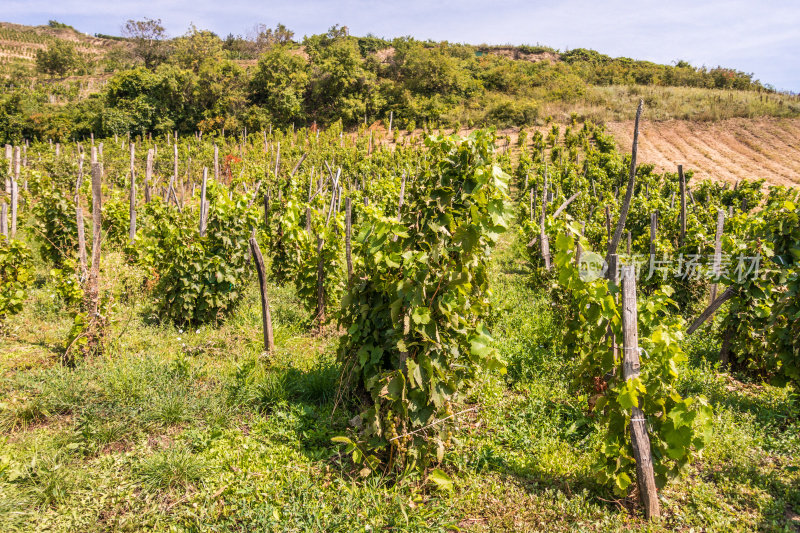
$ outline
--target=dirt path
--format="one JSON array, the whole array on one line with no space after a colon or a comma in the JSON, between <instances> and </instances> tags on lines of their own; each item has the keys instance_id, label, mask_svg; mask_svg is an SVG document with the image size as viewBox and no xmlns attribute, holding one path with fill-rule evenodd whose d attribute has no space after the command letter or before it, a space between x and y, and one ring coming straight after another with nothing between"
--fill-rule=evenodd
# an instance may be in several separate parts
<instances>
[{"instance_id":1,"label":"dirt path","mask_svg":"<svg viewBox=\"0 0 800 533\"><path fill-rule=\"evenodd\" d=\"M639 162L655 164L658 170L674 171L679 163L685 168L695 170L696 179L713 179L734 183L739 180L764 178L767 184L778 185L800 185L800 119L783 119L762 118L758 119L732 119L710 123L686 121L643 122L640 135ZM633 122L628 122L608 123L608 128L624 152L629 152L632 140Z\"/></svg>"}]
</instances>

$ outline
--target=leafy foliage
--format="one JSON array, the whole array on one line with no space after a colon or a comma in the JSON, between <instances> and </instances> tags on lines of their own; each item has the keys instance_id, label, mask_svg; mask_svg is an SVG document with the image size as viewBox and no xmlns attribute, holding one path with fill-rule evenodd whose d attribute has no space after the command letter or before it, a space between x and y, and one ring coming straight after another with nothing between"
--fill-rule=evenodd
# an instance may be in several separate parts
<instances>
[{"instance_id":1,"label":"leafy foliage","mask_svg":"<svg viewBox=\"0 0 800 533\"><path fill-rule=\"evenodd\" d=\"M43 187L39 194L33 207L35 234L40 243L40 254L45 261L58 267L68 259L76 257L78 245L78 230L75 204L71 197L57 189L51 189Z\"/></svg>"},{"instance_id":2,"label":"leafy foliage","mask_svg":"<svg viewBox=\"0 0 800 533\"><path fill-rule=\"evenodd\" d=\"M158 277L156 306L160 315L178 324L197 324L221 320L232 311L241 298L244 283L248 273L246 267L249 256L248 241L251 229L256 223L254 212L248 208L248 198L238 194L229 199L224 188L210 180L208 191L210 205L207 232L202 238L189 218L164 207L157 201L152 202L153 218L159 224L149 225L145 232L143 262L152 265Z\"/></svg>"},{"instance_id":3,"label":"leafy foliage","mask_svg":"<svg viewBox=\"0 0 800 533\"><path fill-rule=\"evenodd\" d=\"M356 241L362 252L363 264L344 298L341 322L349 333L341 341L338 353L346 372L368 398L361 416L363 427L350 445L355 459L363 458L372 470L383 460L391 468L401 469L409 465L423 466L440 461L456 426L453 408L484 370L503 367L484 323L489 309L486 270L489 255L508 220L505 205L508 176L491 163L493 136L479 131L467 138L435 137L426 138L431 163L409 178L408 197L400 220L370 210Z\"/></svg>"},{"instance_id":4,"label":"leafy foliage","mask_svg":"<svg viewBox=\"0 0 800 533\"><path fill-rule=\"evenodd\" d=\"M31 286L33 279L33 270L31 253L25 244L17 240L9 240L4 237L0 236L0 326L2 326L5 318L20 312L27 295L27 291Z\"/></svg>"},{"instance_id":5,"label":"leafy foliage","mask_svg":"<svg viewBox=\"0 0 800 533\"><path fill-rule=\"evenodd\" d=\"M599 457L595 470L601 480L611 484L617 493L625 494L636 475L629 430L632 407L640 407L647 418L657 485L661 487L687 465L695 453L704 447L710 436L712 411L704 397L681 397L677 390L678 370L686 358L681 347L684 325L682 319L669 312L677 307L670 297L672 290L667 285L640 304L638 316L639 342L642 349L641 376L627 380L623 379L622 360L611 348L612 336L622 340L621 309L615 298L620 288L604 279L584 280L574 260L579 228L561 223L554 228L559 284L569 297L565 343L579 363L576 371L577 383L593 392L590 404L605 429ZM586 254L592 253L585 238L581 240Z\"/></svg>"}]
</instances>

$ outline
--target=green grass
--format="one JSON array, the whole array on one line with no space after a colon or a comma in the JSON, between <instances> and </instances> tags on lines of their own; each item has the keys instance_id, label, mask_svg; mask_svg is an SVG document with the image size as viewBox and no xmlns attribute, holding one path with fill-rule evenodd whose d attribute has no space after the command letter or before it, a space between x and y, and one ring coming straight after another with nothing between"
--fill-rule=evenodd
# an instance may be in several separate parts
<instances>
[{"instance_id":1,"label":"green grass","mask_svg":"<svg viewBox=\"0 0 800 533\"><path fill-rule=\"evenodd\" d=\"M591 476L591 465L599 438L597 425L585 410L586 400L569 389L570 367L549 300L527 283L528 269L517 242L509 236L502 244L492 268L494 310L491 319L496 344L509 366L506 375L486 375L470 398L480 408L462 421L464 428L441 466L454 480L453 491L438 490L415 472L402 477L361 477L330 439L344 433L352 413L334 403L339 370L335 362L336 334L316 338L291 287L270 286L277 351L267 358L262 352L256 279L233 317L224 324L185 331L152 320L144 295L136 294L119 304L107 353L71 369L60 366L58 353L69 326L67 317L54 303L44 271L23 313L11 320L8 335L0 340L0 523L3 531L390 531L592 531L625 530L660 531L797 531L800 508L800 405L796 391L740 381L707 363L717 348L709 335L687 341L690 360L680 383L683 392L706 395L715 408L713 440L686 473L663 491L664 520L647 525L631 500L617 500ZM107 288L118 291L138 275L114 253L104 260Z\"/></svg>"}]
</instances>

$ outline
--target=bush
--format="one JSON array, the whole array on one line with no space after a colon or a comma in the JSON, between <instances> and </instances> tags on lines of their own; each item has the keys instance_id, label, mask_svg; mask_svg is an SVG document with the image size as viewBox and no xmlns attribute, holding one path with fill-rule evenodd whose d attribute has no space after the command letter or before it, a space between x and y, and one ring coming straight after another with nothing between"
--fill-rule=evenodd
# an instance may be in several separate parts
<instances>
[{"instance_id":1,"label":"bush","mask_svg":"<svg viewBox=\"0 0 800 533\"><path fill-rule=\"evenodd\" d=\"M382 460L388 461L387 468L424 467L441 460L453 434L453 404L462 400L483 371L503 367L484 325L489 312L487 268L489 256L510 215L505 204L509 176L492 164L493 134L478 130L465 139L454 137L428 137L425 141L430 151L430 165L421 170L406 189L407 203L400 220L372 212L355 241L363 260L342 302L341 324L349 333L340 339L338 357L343 366L342 376L350 376L362 398L369 398L361 415L363 427L354 439L340 438L356 461L364 457L369 468L376 469ZM433 421L446 422L422 433Z\"/></svg>"},{"instance_id":2,"label":"bush","mask_svg":"<svg viewBox=\"0 0 800 533\"><path fill-rule=\"evenodd\" d=\"M67 260L76 256L78 241L78 228L74 201L58 190L52 190L42 187L37 203L33 207L36 236L41 245L40 250L41 257L48 263L59 267Z\"/></svg>"},{"instance_id":3,"label":"bush","mask_svg":"<svg viewBox=\"0 0 800 533\"><path fill-rule=\"evenodd\" d=\"M85 63L84 59L71 42L63 40L56 40L48 45L48 48L37 52L36 59L36 66L39 71L48 74L62 76L83 68Z\"/></svg>"},{"instance_id":4,"label":"bush","mask_svg":"<svg viewBox=\"0 0 800 533\"><path fill-rule=\"evenodd\" d=\"M198 324L219 320L231 312L241 299L244 282L247 278L246 266L249 258L249 235L256 222L255 210L247 207L248 199L238 194L230 201L226 189L212 181L209 185L208 196L210 203L207 233L201 237L193 221L187 216L165 208L158 199L148 205L148 213L157 224L148 224L145 233L145 249L142 254L143 262L152 266L157 274L156 304L159 314L177 324Z\"/></svg>"},{"instance_id":5,"label":"bush","mask_svg":"<svg viewBox=\"0 0 800 533\"><path fill-rule=\"evenodd\" d=\"M29 250L22 242L15 240L10 240L0 236L0 327L6 317L21 312L26 297L26 293L31 284L33 272L31 255Z\"/></svg>"},{"instance_id":6,"label":"bush","mask_svg":"<svg viewBox=\"0 0 800 533\"><path fill-rule=\"evenodd\" d=\"M539 115L539 110L538 105L534 102L524 102L508 99L497 103L491 106L487 112L485 122L488 124L493 124L499 127L509 127L517 125L527 125L535 123Z\"/></svg>"}]
</instances>

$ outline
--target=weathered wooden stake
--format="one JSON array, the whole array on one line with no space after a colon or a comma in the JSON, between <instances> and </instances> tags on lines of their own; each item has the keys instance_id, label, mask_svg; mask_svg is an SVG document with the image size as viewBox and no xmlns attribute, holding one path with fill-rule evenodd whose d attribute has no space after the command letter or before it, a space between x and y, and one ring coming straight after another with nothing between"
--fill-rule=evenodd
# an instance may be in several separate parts
<instances>
[{"instance_id":1,"label":"weathered wooden stake","mask_svg":"<svg viewBox=\"0 0 800 533\"><path fill-rule=\"evenodd\" d=\"M680 186L680 199L681 203L680 222L680 235L679 246L683 246L685 239L687 221L686 220L687 216L686 211L686 183L682 165L678 165L678 170Z\"/></svg>"},{"instance_id":2,"label":"weathered wooden stake","mask_svg":"<svg viewBox=\"0 0 800 533\"><path fill-rule=\"evenodd\" d=\"M530 189L530 206L529 210L530 214L530 221L533 222L534 220L534 209L535 197L535 193L534 188Z\"/></svg>"},{"instance_id":3,"label":"weathered wooden stake","mask_svg":"<svg viewBox=\"0 0 800 533\"><path fill-rule=\"evenodd\" d=\"M78 250L80 274L80 281L83 285L88 279L88 271L85 236L85 228L81 203L80 194L80 189L83 179L83 172L84 154L79 155L78 175L76 181L74 200L76 208L76 218L78 238Z\"/></svg>"},{"instance_id":4,"label":"weathered wooden stake","mask_svg":"<svg viewBox=\"0 0 800 533\"><path fill-rule=\"evenodd\" d=\"M619 220L616 229L608 247L607 256L615 254L624 229L634 190L636 167L636 163L638 147L639 124L643 108L643 100L640 100L637 110L634 131L631 160L628 183L624 200L620 211Z\"/></svg>"},{"instance_id":5,"label":"weathered wooden stake","mask_svg":"<svg viewBox=\"0 0 800 533\"><path fill-rule=\"evenodd\" d=\"M151 201L151 186L153 170L154 156L154 150L150 148L147 152L146 168L145 173L145 182L144 186L145 202L148 203Z\"/></svg>"},{"instance_id":6,"label":"weathered wooden stake","mask_svg":"<svg viewBox=\"0 0 800 533\"><path fill-rule=\"evenodd\" d=\"M103 172L103 167L102 163L94 163L92 166L92 205L93 235L91 264L86 289L86 295L87 309L90 320L94 320L98 317L99 301L99 280L102 234L102 211L101 184Z\"/></svg>"},{"instance_id":7,"label":"weathered wooden stake","mask_svg":"<svg viewBox=\"0 0 800 533\"><path fill-rule=\"evenodd\" d=\"M580 195L580 191L578 191L569 198L563 202L561 206L554 212L553 217L555 219Z\"/></svg>"},{"instance_id":8,"label":"weathered wooden stake","mask_svg":"<svg viewBox=\"0 0 800 533\"><path fill-rule=\"evenodd\" d=\"M578 238L576 246L576 266L580 267L580 262L582 254L583 248L582 250L581 240ZM585 222L581 222L581 230L580 234L583 238L585 229Z\"/></svg>"},{"instance_id":9,"label":"weathered wooden stake","mask_svg":"<svg viewBox=\"0 0 800 533\"><path fill-rule=\"evenodd\" d=\"M215 143L214 146L214 154L213 158L214 174L214 178L218 183L219 177L219 151L218 147Z\"/></svg>"},{"instance_id":10,"label":"weathered wooden stake","mask_svg":"<svg viewBox=\"0 0 800 533\"><path fill-rule=\"evenodd\" d=\"M650 234L650 246L649 251L652 261L652 256L654 256L656 252L656 239L657 233L658 215L658 211L651 213Z\"/></svg>"},{"instance_id":11,"label":"weathered wooden stake","mask_svg":"<svg viewBox=\"0 0 800 533\"><path fill-rule=\"evenodd\" d=\"M271 198L270 200L271 193L271 189L268 187L266 192L264 196L264 205L265 225L265 229L268 233L270 229L270 208Z\"/></svg>"},{"instance_id":12,"label":"weathered wooden stake","mask_svg":"<svg viewBox=\"0 0 800 533\"><path fill-rule=\"evenodd\" d=\"M636 462L637 477L640 499L644 507L646 519L660 516L660 507L654 475L652 457L649 437L647 431L647 423L644 413L637 405L631 408L630 432L634 458ZM635 279L635 265L624 265L622 269L622 315L623 337L623 377L626 381L638 377L640 373L639 348L638 343L637 305Z\"/></svg>"},{"instance_id":13,"label":"weathered wooden stake","mask_svg":"<svg viewBox=\"0 0 800 533\"><path fill-rule=\"evenodd\" d=\"M721 265L721 241L724 225L725 215L723 210L719 209L717 213L717 222L715 238L715 248L712 269L712 275L714 278L719 277ZM710 298L709 303L713 303L716 298L718 288L718 284L714 282L711 287Z\"/></svg>"},{"instance_id":14,"label":"weathered wooden stake","mask_svg":"<svg viewBox=\"0 0 800 533\"><path fill-rule=\"evenodd\" d=\"M687 335L691 335L695 331L710 317L718 310L720 306L734 295L734 286L729 286L719 297L715 298L703 312L695 319L687 330Z\"/></svg>"},{"instance_id":15,"label":"weathered wooden stake","mask_svg":"<svg viewBox=\"0 0 800 533\"><path fill-rule=\"evenodd\" d=\"M249 241L252 255L253 256L259 280L261 305L262 311L262 321L265 350L269 353L274 352L275 348L270 309L267 291L265 267L262 253L255 237L251 237Z\"/></svg>"},{"instance_id":16,"label":"weathered wooden stake","mask_svg":"<svg viewBox=\"0 0 800 533\"><path fill-rule=\"evenodd\" d=\"M135 171L135 143L131 142L130 145L130 180L129 203L129 240L132 245L135 242L136 232L136 194Z\"/></svg>"},{"instance_id":17,"label":"weathered wooden stake","mask_svg":"<svg viewBox=\"0 0 800 533\"><path fill-rule=\"evenodd\" d=\"M16 239L17 225L18 206L19 198L19 188L18 181L15 175L19 172L14 172L11 176L10 181L11 191L10 189L11 197L11 216L10 239ZM18 160L19 156L19 147L14 147L14 161ZM14 165L16 168L16 163Z\"/></svg>"},{"instance_id":18,"label":"weathered wooden stake","mask_svg":"<svg viewBox=\"0 0 800 533\"><path fill-rule=\"evenodd\" d=\"M0 234L7 239L8 237L8 207L5 200L0 200Z\"/></svg>"},{"instance_id":19,"label":"weathered wooden stake","mask_svg":"<svg viewBox=\"0 0 800 533\"><path fill-rule=\"evenodd\" d=\"M203 177L201 187L200 212L199 233L201 237L205 235L206 231L207 218L207 212L208 208L206 198L207 187L208 171L207 167L203 167Z\"/></svg>"},{"instance_id":20,"label":"weathered wooden stake","mask_svg":"<svg viewBox=\"0 0 800 533\"><path fill-rule=\"evenodd\" d=\"M8 162L8 170L5 181L5 192L9 194L11 193L11 177L13 169L13 147L9 144L5 144L5 158Z\"/></svg>"}]
</instances>

